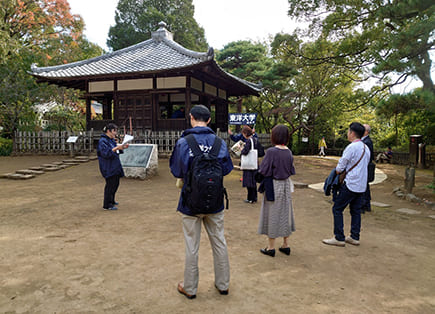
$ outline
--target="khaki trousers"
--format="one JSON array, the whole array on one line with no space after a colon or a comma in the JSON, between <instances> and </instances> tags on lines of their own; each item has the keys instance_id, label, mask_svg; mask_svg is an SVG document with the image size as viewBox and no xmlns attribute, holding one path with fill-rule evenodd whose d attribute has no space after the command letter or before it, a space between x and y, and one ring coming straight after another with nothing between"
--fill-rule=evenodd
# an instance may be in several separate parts
<instances>
[{"instance_id":1,"label":"khaki trousers","mask_svg":"<svg viewBox=\"0 0 435 314\"><path fill-rule=\"evenodd\" d=\"M201 222L203 223L209 238L213 253L215 278L215 284L219 290L227 290L229 287L230 273L227 246L224 234L224 210L216 214L212 214L192 216L182 214L183 229L185 241L185 253L184 290L189 294L196 295L197 291L199 276L198 259L198 255L200 243L201 229Z\"/></svg>"}]
</instances>

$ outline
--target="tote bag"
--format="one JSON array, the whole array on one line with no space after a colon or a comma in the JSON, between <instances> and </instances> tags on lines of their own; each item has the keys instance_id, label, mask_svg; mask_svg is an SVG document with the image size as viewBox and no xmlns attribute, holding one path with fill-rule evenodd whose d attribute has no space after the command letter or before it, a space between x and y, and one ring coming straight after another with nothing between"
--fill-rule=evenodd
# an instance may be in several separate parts
<instances>
[{"instance_id":1,"label":"tote bag","mask_svg":"<svg viewBox=\"0 0 435 314\"><path fill-rule=\"evenodd\" d=\"M254 149L254 143L252 138L250 139L251 143L251 149L247 155L241 155L241 169L244 170L256 170L258 167L258 153L257 149Z\"/></svg>"}]
</instances>

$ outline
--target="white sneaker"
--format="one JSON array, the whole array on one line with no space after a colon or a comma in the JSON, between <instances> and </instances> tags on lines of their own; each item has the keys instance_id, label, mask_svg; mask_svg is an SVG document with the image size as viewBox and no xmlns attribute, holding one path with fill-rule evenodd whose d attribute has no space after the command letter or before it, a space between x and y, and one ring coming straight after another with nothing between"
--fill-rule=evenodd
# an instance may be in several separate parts
<instances>
[{"instance_id":1,"label":"white sneaker","mask_svg":"<svg viewBox=\"0 0 435 314\"><path fill-rule=\"evenodd\" d=\"M330 239L323 239L322 241L324 244L337 246L344 247L345 245L345 241L340 241L336 240L336 238L334 237Z\"/></svg>"},{"instance_id":2,"label":"white sneaker","mask_svg":"<svg viewBox=\"0 0 435 314\"><path fill-rule=\"evenodd\" d=\"M348 235L345 239L345 242L356 246L360 245L360 241L358 240L356 240L349 236Z\"/></svg>"}]
</instances>

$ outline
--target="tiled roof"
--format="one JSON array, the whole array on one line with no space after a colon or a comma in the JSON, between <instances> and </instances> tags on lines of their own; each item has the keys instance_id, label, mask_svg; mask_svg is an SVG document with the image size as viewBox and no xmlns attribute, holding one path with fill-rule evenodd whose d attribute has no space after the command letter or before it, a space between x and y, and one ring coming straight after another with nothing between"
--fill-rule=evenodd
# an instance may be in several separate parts
<instances>
[{"instance_id":1,"label":"tiled roof","mask_svg":"<svg viewBox=\"0 0 435 314\"><path fill-rule=\"evenodd\" d=\"M211 49L206 53L199 53L186 49L170 39L164 38L158 41L153 38L126 48L94 58L62 65L39 68L33 65L31 70L33 75L49 78L70 78L88 76L95 76L113 74L153 72L156 71L188 67L202 63L213 59L213 50Z\"/></svg>"},{"instance_id":2,"label":"tiled roof","mask_svg":"<svg viewBox=\"0 0 435 314\"><path fill-rule=\"evenodd\" d=\"M185 48L174 41L171 33L166 28L166 24L161 21L159 30L152 33L152 38L132 46L97 57L81 61L61 65L46 67L37 67L34 63L31 68L31 74L46 81L55 81L57 82L65 80L82 80L85 78L112 75L121 74L129 74L138 73L142 74L186 68L203 64L208 64L212 63L217 71L223 79L231 81L244 87L249 89L251 93L257 94L261 89L261 85L249 82L230 74L226 72L215 62L213 49L211 48L206 52L196 52Z\"/></svg>"}]
</instances>

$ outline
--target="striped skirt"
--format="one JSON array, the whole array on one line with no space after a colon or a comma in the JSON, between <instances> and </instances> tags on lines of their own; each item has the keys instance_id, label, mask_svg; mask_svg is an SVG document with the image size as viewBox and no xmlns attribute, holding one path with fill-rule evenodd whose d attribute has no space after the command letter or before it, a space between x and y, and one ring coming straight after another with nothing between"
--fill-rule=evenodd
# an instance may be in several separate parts
<instances>
[{"instance_id":1,"label":"striped skirt","mask_svg":"<svg viewBox=\"0 0 435 314\"><path fill-rule=\"evenodd\" d=\"M275 201L267 201L264 195L262 204L259 222L258 233L267 235L269 238L286 237L295 231L295 226L291 194L293 191L293 185L290 177L285 180L273 180Z\"/></svg>"}]
</instances>

